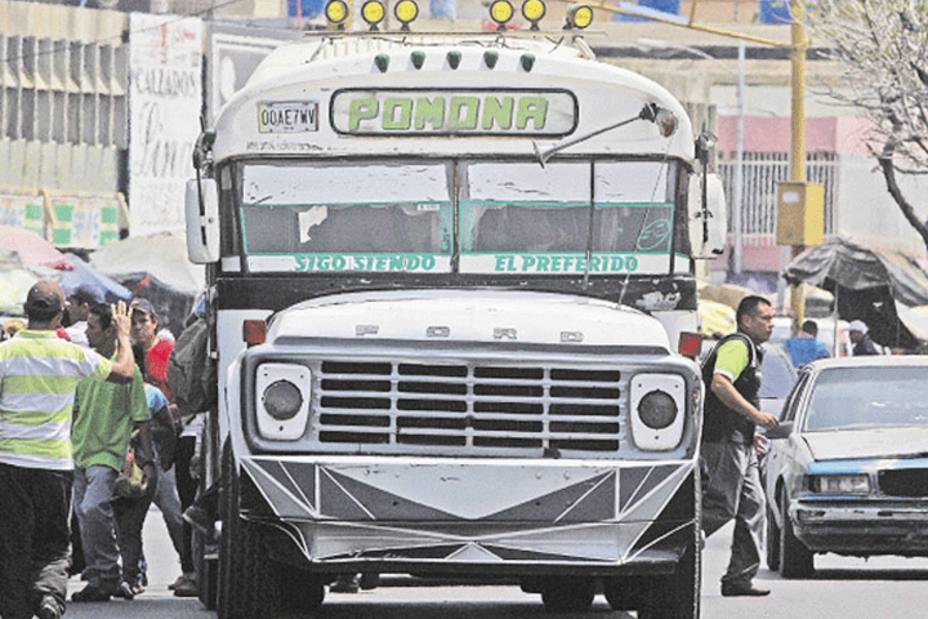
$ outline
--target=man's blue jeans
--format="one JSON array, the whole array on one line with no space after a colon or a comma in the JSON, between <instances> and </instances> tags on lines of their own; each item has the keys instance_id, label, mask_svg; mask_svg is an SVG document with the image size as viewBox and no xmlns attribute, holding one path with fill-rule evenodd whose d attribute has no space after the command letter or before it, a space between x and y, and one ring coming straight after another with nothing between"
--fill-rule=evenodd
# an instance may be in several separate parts
<instances>
[{"instance_id":1,"label":"man's blue jeans","mask_svg":"<svg viewBox=\"0 0 928 619\"><path fill-rule=\"evenodd\" d=\"M117 470L104 466L92 466L86 469L75 468L73 492L74 507L78 520L86 567L81 576L92 585L107 589L115 590L120 580L119 554L115 532L115 524L111 500L113 496L113 487L118 475Z\"/></svg>"}]
</instances>

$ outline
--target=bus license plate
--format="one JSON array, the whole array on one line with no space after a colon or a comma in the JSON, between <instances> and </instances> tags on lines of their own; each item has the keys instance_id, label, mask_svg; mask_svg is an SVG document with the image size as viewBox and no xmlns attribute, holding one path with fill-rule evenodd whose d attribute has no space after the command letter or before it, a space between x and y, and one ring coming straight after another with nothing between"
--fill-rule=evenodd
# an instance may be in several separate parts
<instances>
[{"instance_id":1,"label":"bus license plate","mask_svg":"<svg viewBox=\"0 0 928 619\"><path fill-rule=\"evenodd\" d=\"M286 102L265 102L259 103L258 116L258 133L290 133L313 132L318 131L318 101L288 101Z\"/></svg>"}]
</instances>

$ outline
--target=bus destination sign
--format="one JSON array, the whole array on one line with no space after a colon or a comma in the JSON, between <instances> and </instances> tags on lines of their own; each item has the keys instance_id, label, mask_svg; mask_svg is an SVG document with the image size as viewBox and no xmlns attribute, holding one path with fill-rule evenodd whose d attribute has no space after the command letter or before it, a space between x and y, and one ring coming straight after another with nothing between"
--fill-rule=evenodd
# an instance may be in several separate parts
<instances>
[{"instance_id":1,"label":"bus destination sign","mask_svg":"<svg viewBox=\"0 0 928 619\"><path fill-rule=\"evenodd\" d=\"M439 136L446 135L481 135L540 136L554 137L568 135L576 128L578 117L577 99L572 92L560 89L427 90L409 89L343 89L334 93L331 103L330 118L334 130L339 133L353 135Z\"/></svg>"}]
</instances>

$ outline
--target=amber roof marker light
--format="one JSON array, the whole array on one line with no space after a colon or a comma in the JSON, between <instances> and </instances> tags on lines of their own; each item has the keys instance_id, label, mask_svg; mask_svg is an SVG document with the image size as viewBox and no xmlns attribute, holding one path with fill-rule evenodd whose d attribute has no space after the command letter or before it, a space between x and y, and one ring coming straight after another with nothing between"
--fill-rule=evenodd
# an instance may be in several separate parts
<instances>
[{"instance_id":1,"label":"amber roof marker light","mask_svg":"<svg viewBox=\"0 0 928 619\"><path fill-rule=\"evenodd\" d=\"M345 0L329 0L325 7L325 16L329 24L342 31L345 27L345 23L349 15L349 9Z\"/></svg>"},{"instance_id":2,"label":"amber roof marker light","mask_svg":"<svg viewBox=\"0 0 928 619\"><path fill-rule=\"evenodd\" d=\"M531 23L530 30L536 31L539 30L539 23L544 17L546 13L546 4L541 0L524 0L521 6L521 11L523 18Z\"/></svg>"},{"instance_id":3,"label":"amber roof marker light","mask_svg":"<svg viewBox=\"0 0 928 619\"><path fill-rule=\"evenodd\" d=\"M514 17L514 8L509 0L494 0L489 7L489 13L491 18L497 25L497 29L501 31L506 29L508 22Z\"/></svg>"},{"instance_id":4,"label":"amber roof marker light","mask_svg":"<svg viewBox=\"0 0 928 619\"><path fill-rule=\"evenodd\" d=\"M401 0L394 5L394 16L401 24L401 31L410 31L409 24L416 20L419 14L419 6L412 0Z\"/></svg>"},{"instance_id":5,"label":"amber roof marker light","mask_svg":"<svg viewBox=\"0 0 928 619\"><path fill-rule=\"evenodd\" d=\"M361 12L362 19L369 25L371 31L378 31L380 25L384 20L386 13L386 9L383 3L379 0L368 0L362 5Z\"/></svg>"},{"instance_id":6,"label":"amber roof marker light","mask_svg":"<svg viewBox=\"0 0 928 619\"><path fill-rule=\"evenodd\" d=\"M593 20L594 14L591 6L584 4L578 4L570 7L567 12L566 17L565 29L574 29L581 30L590 26Z\"/></svg>"}]
</instances>

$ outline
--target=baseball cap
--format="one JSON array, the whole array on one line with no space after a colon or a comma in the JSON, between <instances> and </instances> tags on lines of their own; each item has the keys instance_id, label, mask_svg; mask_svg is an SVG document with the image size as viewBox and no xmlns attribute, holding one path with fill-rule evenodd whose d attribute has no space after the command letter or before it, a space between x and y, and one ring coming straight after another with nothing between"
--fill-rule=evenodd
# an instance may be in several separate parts
<instances>
[{"instance_id":1,"label":"baseball cap","mask_svg":"<svg viewBox=\"0 0 928 619\"><path fill-rule=\"evenodd\" d=\"M37 311L49 314L57 313L63 309L63 302L61 289L56 283L48 281L40 281L31 287L28 293L24 308L28 314L31 311Z\"/></svg>"},{"instance_id":2,"label":"baseball cap","mask_svg":"<svg viewBox=\"0 0 928 619\"><path fill-rule=\"evenodd\" d=\"M152 304L148 299L137 297L130 302L130 309L133 311L139 311L147 314L157 319L158 316Z\"/></svg>"},{"instance_id":3,"label":"baseball cap","mask_svg":"<svg viewBox=\"0 0 928 619\"><path fill-rule=\"evenodd\" d=\"M864 334L868 334L868 327L864 321L860 320L854 320L849 323L848 331L856 331Z\"/></svg>"},{"instance_id":4,"label":"baseball cap","mask_svg":"<svg viewBox=\"0 0 928 619\"><path fill-rule=\"evenodd\" d=\"M85 284L78 285L78 288L69 296L74 299L82 303L95 304L105 303L105 295L100 287L90 284Z\"/></svg>"}]
</instances>

